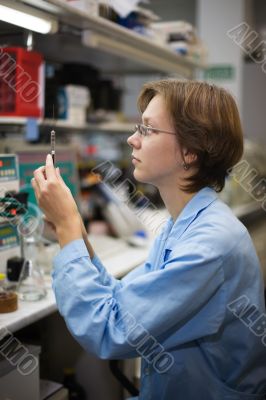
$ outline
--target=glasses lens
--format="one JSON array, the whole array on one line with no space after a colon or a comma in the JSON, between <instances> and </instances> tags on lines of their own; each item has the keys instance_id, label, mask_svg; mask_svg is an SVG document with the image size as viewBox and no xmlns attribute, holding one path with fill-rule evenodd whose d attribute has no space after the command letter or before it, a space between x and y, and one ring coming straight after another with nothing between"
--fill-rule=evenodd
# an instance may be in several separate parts
<instances>
[{"instance_id":1,"label":"glasses lens","mask_svg":"<svg viewBox=\"0 0 266 400\"><path fill-rule=\"evenodd\" d=\"M142 136L143 135L143 131L142 126L141 124L137 124L136 126L135 124L135 132L136 132L140 135Z\"/></svg>"},{"instance_id":2,"label":"glasses lens","mask_svg":"<svg viewBox=\"0 0 266 400\"><path fill-rule=\"evenodd\" d=\"M145 125L140 125L139 129L142 136L146 136L147 132Z\"/></svg>"}]
</instances>

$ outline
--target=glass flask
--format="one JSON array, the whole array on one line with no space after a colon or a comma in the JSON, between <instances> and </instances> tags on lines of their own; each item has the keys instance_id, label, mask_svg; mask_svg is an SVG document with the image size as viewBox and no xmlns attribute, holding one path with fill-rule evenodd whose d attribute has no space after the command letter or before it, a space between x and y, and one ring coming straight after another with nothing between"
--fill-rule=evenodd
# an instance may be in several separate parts
<instances>
[{"instance_id":1,"label":"glass flask","mask_svg":"<svg viewBox=\"0 0 266 400\"><path fill-rule=\"evenodd\" d=\"M30 237L23 240L24 251L25 259L21 272L18 284L17 292L20 300L31 301L37 301L42 299L46 296L47 292L45 286L44 274L39 262L38 257L38 242L34 237Z\"/></svg>"}]
</instances>

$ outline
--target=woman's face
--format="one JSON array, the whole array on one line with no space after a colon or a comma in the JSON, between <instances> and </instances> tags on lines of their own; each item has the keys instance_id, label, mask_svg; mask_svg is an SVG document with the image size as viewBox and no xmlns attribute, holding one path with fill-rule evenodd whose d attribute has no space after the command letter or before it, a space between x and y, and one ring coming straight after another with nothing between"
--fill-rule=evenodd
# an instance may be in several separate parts
<instances>
[{"instance_id":1,"label":"woman's face","mask_svg":"<svg viewBox=\"0 0 266 400\"><path fill-rule=\"evenodd\" d=\"M132 161L135 166L134 173L135 180L145 183L150 183L158 187L168 183L173 185L173 182L179 183L183 169L182 165L183 161L180 147L177 142L176 136L171 134L160 132L158 133L152 132L143 137L137 131L128 138L127 142L132 148L132 156L136 158ZM156 95L150 102L142 115L142 124L156 129L160 129L171 132L175 132L174 127L164 101L161 95Z\"/></svg>"}]
</instances>

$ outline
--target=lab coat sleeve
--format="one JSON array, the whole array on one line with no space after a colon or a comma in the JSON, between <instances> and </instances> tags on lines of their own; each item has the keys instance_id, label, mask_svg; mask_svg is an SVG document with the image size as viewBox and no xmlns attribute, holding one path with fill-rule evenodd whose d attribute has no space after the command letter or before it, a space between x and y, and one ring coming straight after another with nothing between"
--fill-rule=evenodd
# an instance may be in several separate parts
<instances>
[{"instance_id":1,"label":"lab coat sleeve","mask_svg":"<svg viewBox=\"0 0 266 400\"><path fill-rule=\"evenodd\" d=\"M121 282L113 277L113 276L109 274L103 265L101 261L97 255L95 253L93 257L93 258L90 259L92 263L97 270L101 277L101 281L103 284L108 283L112 281L113 283L113 285L121 285ZM84 250L86 251L85 248ZM88 253L87 254L88 256Z\"/></svg>"},{"instance_id":2,"label":"lab coat sleeve","mask_svg":"<svg viewBox=\"0 0 266 400\"><path fill-rule=\"evenodd\" d=\"M84 348L102 358L124 358L138 356L137 343L148 335L159 340L174 328L184 330L187 323L189 327L187 333L188 341L191 337L189 322L204 309L208 317L208 324L196 323L194 336L199 337L217 331L223 319L223 306L220 291L223 281L222 261L208 249L195 245L189 248L184 245L174 252L173 256L157 270L142 274L126 283L122 283L94 265L91 261L83 240L77 240L64 247L54 260L53 286L59 311L64 318L71 333ZM208 307L212 302L216 305L209 310L214 315L208 315Z\"/></svg>"},{"instance_id":3,"label":"lab coat sleeve","mask_svg":"<svg viewBox=\"0 0 266 400\"><path fill-rule=\"evenodd\" d=\"M128 273L126 276L121 279L121 281L117 281L117 283L119 282L123 283L128 282L132 280L136 277L140 275L145 273L145 263L141 264ZM91 261L101 274L103 280L107 280L111 278L110 277L104 266L101 261L96 254L95 254Z\"/></svg>"}]
</instances>

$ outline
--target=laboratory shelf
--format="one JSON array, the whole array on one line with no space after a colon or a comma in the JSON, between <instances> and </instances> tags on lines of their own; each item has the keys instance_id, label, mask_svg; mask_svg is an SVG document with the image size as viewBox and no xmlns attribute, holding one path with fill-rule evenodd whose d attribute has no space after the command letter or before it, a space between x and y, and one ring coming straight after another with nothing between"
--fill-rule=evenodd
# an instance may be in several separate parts
<instances>
[{"instance_id":1,"label":"laboratory shelf","mask_svg":"<svg viewBox=\"0 0 266 400\"><path fill-rule=\"evenodd\" d=\"M1 115L0 120L0 124L7 125L24 125L26 123L27 119L24 117L2 117Z\"/></svg>"},{"instance_id":2,"label":"laboratory shelf","mask_svg":"<svg viewBox=\"0 0 266 400\"><path fill-rule=\"evenodd\" d=\"M41 121L40 120L40 124L44 126L52 126L55 128L64 128L73 130L74 129L89 131L98 131L123 133L124 132L132 132L134 128L135 123L121 122L110 122L92 123L88 123L84 125L79 125L77 126L69 123L69 122L62 120L58 120L54 121L53 119L45 119ZM1 123L1 118L0 121Z\"/></svg>"},{"instance_id":3,"label":"laboratory shelf","mask_svg":"<svg viewBox=\"0 0 266 400\"><path fill-rule=\"evenodd\" d=\"M64 120L42 119L37 119L37 124L40 126L47 126L55 128L70 130L98 131L109 132L125 133L132 132L135 124L126 122L114 122L90 123L82 125L75 125ZM0 117L0 125L2 130L4 126L5 127L19 126L23 127L27 122L27 118L23 117Z\"/></svg>"},{"instance_id":4,"label":"laboratory shelf","mask_svg":"<svg viewBox=\"0 0 266 400\"><path fill-rule=\"evenodd\" d=\"M83 35L83 44L91 48L99 50L102 55L99 60L100 66L110 71L127 73L134 71L145 71L149 72L153 71L176 74L186 78L192 78L195 74L195 70L206 66L186 56L182 56L177 54L165 46L158 44L150 39L103 18L101 17L90 15L89 12L82 11L72 6L65 1L61 0L23 0L28 6L45 11L55 17L60 22L79 30L90 31ZM94 59L91 56L89 61L93 63ZM104 58L103 53L108 55ZM61 43L63 47L65 43ZM114 58L110 57L111 54Z\"/></svg>"}]
</instances>

